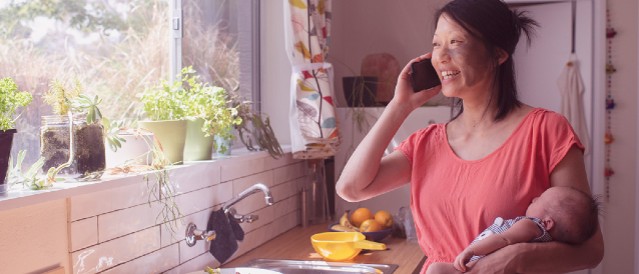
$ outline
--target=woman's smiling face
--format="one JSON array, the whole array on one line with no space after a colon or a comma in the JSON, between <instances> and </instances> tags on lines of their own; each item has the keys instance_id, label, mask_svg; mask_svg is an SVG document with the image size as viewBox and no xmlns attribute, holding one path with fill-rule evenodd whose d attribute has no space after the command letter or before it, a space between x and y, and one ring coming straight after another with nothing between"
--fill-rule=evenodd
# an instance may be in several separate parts
<instances>
[{"instance_id":1,"label":"woman's smiling face","mask_svg":"<svg viewBox=\"0 0 639 274\"><path fill-rule=\"evenodd\" d=\"M497 60L493 60L494 55L490 55L482 41L468 32L460 25L445 14L438 19L437 27L433 39L433 45L432 62L442 81L442 92L445 96L452 97L459 97L466 100L476 96L485 96L493 89L492 84L495 67Z\"/></svg>"}]
</instances>

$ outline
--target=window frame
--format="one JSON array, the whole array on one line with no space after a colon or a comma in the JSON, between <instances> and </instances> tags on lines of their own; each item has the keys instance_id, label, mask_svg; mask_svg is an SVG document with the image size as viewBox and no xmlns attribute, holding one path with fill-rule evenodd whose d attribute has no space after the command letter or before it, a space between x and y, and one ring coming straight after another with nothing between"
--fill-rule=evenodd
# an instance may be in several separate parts
<instances>
[{"instance_id":1,"label":"window frame","mask_svg":"<svg viewBox=\"0 0 639 274\"><path fill-rule=\"evenodd\" d=\"M238 38L240 66L240 94L250 95L250 100L255 103L252 106L254 112L261 113L260 72L260 7L259 0L234 0L238 6ZM174 82L176 77L182 68L182 50L183 28L182 0L170 0L169 6L170 12L170 25L171 29L169 54L170 64L170 81Z\"/></svg>"}]
</instances>

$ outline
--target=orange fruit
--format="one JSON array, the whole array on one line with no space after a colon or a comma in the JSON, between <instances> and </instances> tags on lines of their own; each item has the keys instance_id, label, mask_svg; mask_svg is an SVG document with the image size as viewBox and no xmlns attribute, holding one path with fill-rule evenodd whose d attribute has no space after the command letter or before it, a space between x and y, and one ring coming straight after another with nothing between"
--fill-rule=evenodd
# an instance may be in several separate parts
<instances>
[{"instance_id":1,"label":"orange fruit","mask_svg":"<svg viewBox=\"0 0 639 274\"><path fill-rule=\"evenodd\" d=\"M378 210L374 215L374 219L379 223L385 228L389 228L392 227L393 223L393 219L391 213L385 210Z\"/></svg>"},{"instance_id":2,"label":"orange fruit","mask_svg":"<svg viewBox=\"0 0 639 274\"><path fill-rule=\"evenodd\" d=\"M350 222L356 227L360 227L363 222L367 220L375 218L374 217L373 213L367 208L363 207L362 208L358 208L352 212L350 218Z\"/></svg>"},{"instance_id":3,"label":"orange fruit","mask_svg":"<svg viewBox=\"0 0 639 274\"><path fill-rule=\"evenodd\" d=\"M382 230L383 228L382 224L378 223L376 220L372 219L368 219L363 222L359 228L360 230L360 232L373 232Z\"/></svg>"}]
</instances>

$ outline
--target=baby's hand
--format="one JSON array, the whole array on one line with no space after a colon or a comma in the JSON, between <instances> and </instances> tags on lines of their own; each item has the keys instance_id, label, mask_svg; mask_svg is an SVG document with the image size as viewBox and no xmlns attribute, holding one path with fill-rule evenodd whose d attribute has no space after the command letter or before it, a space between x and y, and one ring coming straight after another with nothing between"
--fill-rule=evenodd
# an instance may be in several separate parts
<instances>
[{"instance_id":1,"label":"baby's hand","mask_svg":"<svg viewBox=\"0 0 639 274\"><path fill-rule=\"evenodd\" d=\"M458 270L462 272L466 272L467 270L466 264L474 254L473 253L470 249L466 249L458 255L455 259L453 263L453 266Z\"/></svg>"}]
</instances>

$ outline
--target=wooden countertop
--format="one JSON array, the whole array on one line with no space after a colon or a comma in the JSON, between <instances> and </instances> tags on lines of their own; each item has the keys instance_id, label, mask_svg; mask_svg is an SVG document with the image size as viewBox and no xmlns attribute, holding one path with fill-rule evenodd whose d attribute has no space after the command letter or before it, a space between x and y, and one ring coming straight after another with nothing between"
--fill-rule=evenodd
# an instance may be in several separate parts
<instances>
[{"instance_id":1,"label":"wooden countertop","mask_svg":"<svg viewBox=\"0 0 639 274\"><path fill-rule=\"evenodd\" d=\"M321 224L319 225L312 225L305 228L299 226L292 229L239 257L223 265L223 267L236 267L244 264L251 260L259 258L270 259L313 260L322 260L322 258L314 251L310 242L311 235L321 232L326 232L327 224ZM359 263L394 264L399 266L394 273L400 274L409 273L413 273L417 267L421 267L424 255L416 242L411 242L398 238L388 237L381 241L387 245L388 249L383 251L368 251L359 254L352 262Z\"/></svg>"}]
</instances>

